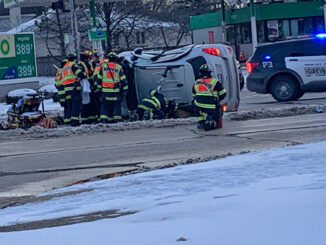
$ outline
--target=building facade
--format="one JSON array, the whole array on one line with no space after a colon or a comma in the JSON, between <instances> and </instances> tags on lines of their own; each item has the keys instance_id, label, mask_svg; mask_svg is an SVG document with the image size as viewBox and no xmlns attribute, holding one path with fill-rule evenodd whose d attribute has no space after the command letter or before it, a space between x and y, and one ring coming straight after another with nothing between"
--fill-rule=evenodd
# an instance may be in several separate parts
<instances>
[{"instance_id":1,"label":"building facade","mask_svg":"<svg viewBox=\"0 0 326 245\"><path fill-rule=\"evenodd\" d=\"M254 12L256 20L258 45L263 43L279 41L306 35L312 35L317 33L324 32L325 28L324 15L324 1L305 1L303 2L279 2L275 3L271 2L266 3L260 2L254 4ZM241 52L243 51L247 59L252 53L252 45L251 22L250 24L251 14L250 7L243 8L226 11L226 28L227 42L233 46L239 58ZM190 19L190 24L193 37L193 43L213 43L222 41L222 15L221 11L216 11L218 12L195 16Z\"/></svg>"}]
</instances>

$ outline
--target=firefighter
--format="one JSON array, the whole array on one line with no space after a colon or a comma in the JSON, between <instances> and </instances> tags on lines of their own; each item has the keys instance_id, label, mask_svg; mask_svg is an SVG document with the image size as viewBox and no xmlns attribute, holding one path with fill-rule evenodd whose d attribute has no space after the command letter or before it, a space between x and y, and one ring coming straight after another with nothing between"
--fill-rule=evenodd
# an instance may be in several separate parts
<instances>
[{"instance_id":1,"label":"firefighter","mask_svg":"<svg viewBox=\"0 0 326 245\"><path fill-rule=\"evenodd\" d=\"M118 55L114 52L110 52L107 57L110 61L104 61L101 65L99 69L99 73L97 79L98 82L101 86L101 99L100 122L103 123L111 123L118 122L122 121L121 108L121 101L122 103L124 93L126 93L128 89L128 84L121 65L118 64Z\"/></svg>"},{"instance_id":2,"label":"firefighter","mask_svg":"<svg viewBox=\"0 0 326 245\"><path fill-rule=\"evenodd\" d=\"M134 65L122 56L120 57L119 58L119 63L122 67L125 75L128 82L128 91L126 95L126 103L129 110L129 111L133 111L137 109L138 103L135 85L135 76Z\"/></svg>"},{"instance_id":3,"label":"firefighter","mask_svg":"<svg viewBox=\"0 0 326 245\"><path fill-rule=\"evenodd\" d=\"M194 101L194 108L197 118L198 126L197 124L198 129L203 129L207 131L213 129L222 127L222 116L223 112L219 102L224 99L226 95L226 91L222 84L216 78L212 78L211 74L211 70L207 64L203 64L199 70L199 76L200 78L195 81L192 89Z\"/></svg>"},{"instance_id":4,"label":"firefighter","mask_svg":"<svg viewBox=\"0 0 326 245\"><path fill-rule=\"evenodd\" d=\"M80 53L80 60L78 64L83 72L85 73L86 77L90 84L91 89L93 84L92 76L93 72L92 67L90 61L90 55L89 51L86 50L84 53ZM82 105L81 116L81 122L85 124L89 124L93 122L96 118L97 119L95 115L93 115L93 104L91 98L91 92L90 95L90 103Z\"/></svg>"},{"instance_id":5,"label":"firefighter","mask_svg":"<svg viewBox=\"0 0 326 245\"><path fill-rule=\"evenodd\" d=\"M86 78L85 74L75 62L77 58L75 54L69 53L67 59L68 60L62 69L62 83L64 87L66 98L66 102L65 115L64 122L73 126L79 126L80 122L80 115L81 111L82 103L81 89L80 80Z\"/></svg>"},{"instance_id":6,"label":"firefighter","mask_svg":"<svg viewBox=\"0 0 326 245\"><path fill-rule=\"evenodd\" d=\"M101 104L100 100L101 96L101 84L97 84L97 77L99 73L101 64L99 59L98 54L96 50L93 50L91 54L91 58L92 57L90 62L93 70L92 77L91 95L91 99L93 106L93 111L92 115L95 116L96 119L95 119L94 123L98 122L100 115L100 110ZM102 64L104 61L106 60L102 60Z\"/></svg>"},{"instance_id":7,"label":"firefighter","mask_svg":"<svg viewBox=\"0 0 326 245\"><path fill-rule=\"evenodd\" d=\"M144 98L138 106L136 112L136 120L161 119L171 118L175 117L175 114L178 108L178 104L177 104L173 101L168 101L164 95L160 93L155 89L154 89L150 91L150 95L149 98Z\"/></svg>"},{"instance_id":8,"label":"firefighter","mask_svg":"<svg viewBox=\"0 0 326 245\"><path fill-rule=\"evenodd\" d=\"M56 71L55 80L55 87L57 88L58 92L58 100L61 106L64 107L65 105L65 100L66 102L65 96L64 85L62 83L62 69L68 60L66 59L65 59L61 62L60 67L61 68Z\"/></svg>"}]
</instances>

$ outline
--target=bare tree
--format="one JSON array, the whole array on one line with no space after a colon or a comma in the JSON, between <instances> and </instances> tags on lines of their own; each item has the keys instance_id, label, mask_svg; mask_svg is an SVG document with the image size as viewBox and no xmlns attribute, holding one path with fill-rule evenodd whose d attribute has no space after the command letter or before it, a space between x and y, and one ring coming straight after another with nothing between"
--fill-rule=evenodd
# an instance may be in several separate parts
<instances>
[{"instance_id":1,"label":"bare tree","mask_svg":"<svg viewBox=\"0 0 326 245\"><path fill-rule=\"evenodd\" d=\"M57 10L55 11L46 11L39 19L41 20L35 22L38 29L37 31L40 35L45 37L45 42L48 52L51 57L61 56L66 56L67 52L66 47L64 40L64 30L70 29L69 22L68 23L69 16L66 14L62 14Z\"/></svg>"},{"instance_id":2,"label":"bare tree","mask_svg":"<svg viewBox=\"0 0 326 245\"><path fill-rule=\"evenodd\" d=\"M120 3L112 2L103 3L97 4L97 14L104 22L105 27L107 31L106 50L106 52L113 50L113 39L115 35L120 35L120 33L123 33L124 37L130 37L135 27L136 20L138 9L140 5L138 1L133 2L129 2L127 6ZM127 27L126 30L122 27Z\"/></svg>"}]
</instances>

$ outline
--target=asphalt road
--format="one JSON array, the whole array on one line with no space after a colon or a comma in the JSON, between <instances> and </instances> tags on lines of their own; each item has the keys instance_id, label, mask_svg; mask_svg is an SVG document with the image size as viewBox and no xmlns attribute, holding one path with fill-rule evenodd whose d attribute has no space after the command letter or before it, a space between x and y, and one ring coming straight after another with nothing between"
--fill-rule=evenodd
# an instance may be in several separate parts
<instances>
[{"instance_id":1,"label":"asphalt road","mask_svg":"<svg viewBox=\"0 0 326 245\"><path fill-rule=\"evenodd\" d=\"M264 108L265 109L277 109L286 107L290 107L298 105L326 105L326 92L322 93L307 93L303 95L303 97L296 101L281 102L277 102L270 94L260 94L248 91L245 87L241 92L240 97L240 101L239 112L244 111L256 110Z\"/></svg>"},{"instance_id":2,"label":"asphalt road","mask_svg":"<svg viewBox=\"0 0 326 245\"><path fill-rule=\"evenodd\" d=\"M13 141L0 143L0 207L24 197L33 196L45 191L69 185L77 181L87 179L96 176L121 171L154 168L189 162L197 162L202 160L222 157L247 152L325 140L326 130L326 113L279 118L241 121L226 121L222 129L209 132L200 131L193 125L162 128L140 129L106 133L93 135L85 135L47 139ZM259 95L243 90L240 111L244 111L262 108L266 109L287 107L299 104L325 104L324 93L306 95L300 100L296 102L280 103L275 102L270 95Z\"/></svg>"}]
</instances>

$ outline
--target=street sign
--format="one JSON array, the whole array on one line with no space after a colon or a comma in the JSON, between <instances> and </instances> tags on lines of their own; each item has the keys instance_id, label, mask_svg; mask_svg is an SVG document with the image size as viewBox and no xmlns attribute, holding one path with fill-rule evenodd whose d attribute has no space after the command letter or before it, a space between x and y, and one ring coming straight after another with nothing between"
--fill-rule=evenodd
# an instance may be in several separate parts
<instances>
[{"instance_id":1,"label":"street sign","mask_svg":"<svg viewBox=\"0 0 326 245\"><path fill-rule=\"evenodd\" d=\"M90 41L95 41L106 40L107 38L107 31L105 30L88 30L89 38Z\"/></svg>"},{"instance_id":2,"label":"street sign","mask_svg":"<svg viewBox=\"0 0 326 245\"><path fill-rule=\"evenodd\" d=\"M34 41L34 37L33 33L21 33L19 34L0 34L0 85L2 80L33 77L36 77L37 72L35 50Z\"/></svg>"}]
</instances>

